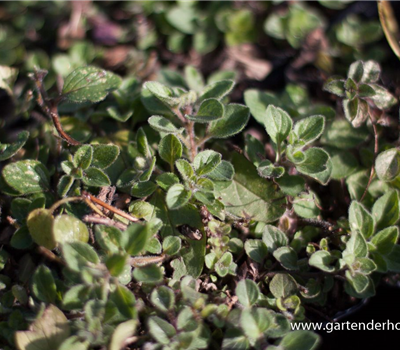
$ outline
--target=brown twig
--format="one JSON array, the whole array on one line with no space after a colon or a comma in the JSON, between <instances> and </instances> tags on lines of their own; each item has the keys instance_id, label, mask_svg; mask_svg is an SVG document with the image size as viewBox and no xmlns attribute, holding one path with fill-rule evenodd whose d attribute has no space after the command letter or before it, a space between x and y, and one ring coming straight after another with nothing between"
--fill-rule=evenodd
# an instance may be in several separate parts
<instances>
[{"instance_id":1,"label":"brown twig","mask_svg":"<svg viewBox=\"0 0 400 350\"><path fill-rule=\"evenodd\" d=\"M130 221L133 222L138 222L139 220L140 219L136 218L125 212L106 203L87 192L86 191L82 191L82 197L86 200L95 204L99 205L113 213L125 218Z\"/></svg>"},{"instance_id":2,"label":"brown twig","mask_svg":"<svg viewBox=\"0 0 400 350\"><path fill-rule=\"evenodd\" d=\"M112 219L105 217L100 217L91 215L87 215L83 217L83 221L87 223L100 224L100 225L111 226L115 227L123 231L125 231L126 230L128 226L120 222L112 220Z\"/></svg>"},{"instance_id":3,"label":"brown twig","mask_svg":"<svg viewBox=\"0 0 400 350\"><path fill-rule=\"evenodd\" d=\"M43 78L47 75L47 71L41 70L36 70L32 76L35 83L36 89L38 94L37 98L37 102L42 109L45 114L52 119L54 125L60 137L69 144L74 145L80 145L81 143L74 139L65 132L62 127L58 113L58 104L62 101L61 97L56 98L51 100L48 99L46 91L43 84Z\"/></svg>"}]
</instances>

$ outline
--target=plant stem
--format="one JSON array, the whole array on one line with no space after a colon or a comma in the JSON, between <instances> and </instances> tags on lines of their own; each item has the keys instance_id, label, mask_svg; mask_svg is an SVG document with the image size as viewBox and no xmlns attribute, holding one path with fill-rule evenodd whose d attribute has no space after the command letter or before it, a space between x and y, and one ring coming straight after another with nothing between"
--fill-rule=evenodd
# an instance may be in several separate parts
<instances>
[{"instance_id":1,"label":"plant stem","mask_svg":"<svg viewBox=\"0 0 400 350\"><path fill-rule=\"evenodd\" d=\"M81 197L68 197L60 200L53 204L49 209L49 210L52 215L54 211L60 206L69 202L79 201L83 201L85 200Z\"/></svg>"},{"instance_id":2,"label":"plant stem","mask_svg":"<svg viewBox=\"0 0 400 350\"><path fill-rule=\"evenodd\" d=\"M36 70L33 75L33 79L35 84L38 95L37 98L37 102L42 109L45 114L52 119L54 125L59 135L63 140L72 145L80 145L81 143L74 139L66 133L63 129L59 118L58 111L58 104L61 102L62 98L61 96L53 100L49 101L46 91L43 84L43 80L47 73L46 71L40 70Z\"/></svg>"},{"instance_id":3,"label":"plant stem","mask_svg":"<svg viewBox=\"0 0 400 350\"><path fill-rule=\"evenodd\" d=\"M366 195L373 178L375 174L375 161L378 154L379 149L378 136L376 124L371 118L371 120L374 133L374 154L373 163L371 169L370 174L367 185L363 194L360 200L360 202L362 202Z\"/></svg>"},{"instance_id":4,"label":"plant stem","mask_svg":"<svg viewBox=\"0 0 400 350\"><path fill-rule=\"evenodd\" d=\"M191 160L192 162L197 154L197 145L195 140L194 125L194 121L193 123L192 121L187 124L187 130L189 138L190 144L191 158Z\"/></svg>"}]
</instances>

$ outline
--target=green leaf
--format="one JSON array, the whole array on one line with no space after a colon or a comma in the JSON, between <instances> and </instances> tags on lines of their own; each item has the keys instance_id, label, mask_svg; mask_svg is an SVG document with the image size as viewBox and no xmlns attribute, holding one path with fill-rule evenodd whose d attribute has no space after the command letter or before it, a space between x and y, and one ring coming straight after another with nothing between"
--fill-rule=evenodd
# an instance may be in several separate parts
<instances>
[{"instance_id":1,"label":"green leaf","mask_svg":"<svg viewBox=\"0 0 400 350\"><path fill-rule=\"evenodd\" d=\"M77 241L75 242L67 242L62 245L62 255L67 264L70 269L77 272L81 272L82 268L87 266L91 264L99 264L99 258L96 252L93 247L86 243Z\"/></svg>"},{"instance_id":2,"label":"green leaf","mask_svg":"<svg viewBox=\"0 0 400 350\"><path fill-rule=\"evenodd\" d=\"M93 154L93 149L91 145L86 145L82 146L75 152L73 160L73 165L74 163L75 168L79 168L86 169L89 167L92 162Z\"/></svg>"},{"instance_id":3,"label":"green leaf","mask_svg":"<svg viewBox=\"0 0 400 350\"><path fill-rule=\"evenodd\" d=\"M168 23L177 29L181 32L187 34L194 34L197 28L196 22L197 16L195 8L191 6L173 6L166 14L166 19Z\"/></svg>"},{"instance_id":4,"label":"green leaf","mask_svg":"<svg viewBox=\"0 0 400 350\"><path fill-rule=\"evenodd\" d=\"M343 79L338 78L334 77L330 77L325 83L322 89L338 96L343 97L345 96L345 80Z\"/></svg>"},{"instance_id":5,"label":"green leaf","mask_svg":"<svg viewBox=\"0 0 400 350\"><path fill-rule=\"evenodd\" d=\"M132 337L135 333L137 325L137 321L135 320L129 320L118 324L118 325L113 332L111 338L108 350L121 350L126 344L128 339ZM79 350L81 349L76 349Z\"/></svg>"},{"instance_id":6,"label":"green leaf","mask_svg":"<svg viewBox=\"0 0 400 350\"><path fill-rule=\"evenodd\" d=\"M57 185L57 193L60 197L64 197L67 196L68 192L71 188L75 180L73 176L69 175L63 175L60 179L58 184Z\"/></svg>"},{"instance_id":7,"label":"green leaf","mask_svg":"<svg viewBox=\"0 0 400 350\"><path fill-rule=\"evenodd\" d=\"M27 131L23 131L18 134L17 140L13 143L9 144L0 143L0 161L3 161L8 159L15 155L25 144L27 141L29 137L29 132ZM1 87L1 65L0 67L0 89Z\"/></svg>"},{"instance_id":8,"label":"green leaf","mask_svg":"<svg viewBox=\"0 0 400 350\"><path fill-rule=\"evenodd\" d=\"M288 237L280 230L276 227L271 225L265 225L264 230L262 235L262 239L263 241L267 247L269 252L272 253L279 248L285 246L287 246L289 243Z\"/></svg>"},{"instance_id":9,"label":"green leaf","mask_svg":"<svg viewBox=\"0 0 400 350\"><path fill-rule=\"evenodd\" d=\"M203 89L202 93L199 98L198 101L199 102L212 98L219 100L231 92L235 84L235 82L231 80L223 80L212 83L208 85Z\"/></svg>"},{"instance_id":10,"label":"green leaf","mask_svg":"<svg viewBox=\"0 0 400 350\"><path fill-rule=\"evenodd\" d=\"M168 322L156 316L151 316L148 321L148 326L150 335L159 343L166 345L170 344L171 340L169 339L172 338L176 333L176 331L174 327Z\"/></svg>"},{"instance_id":11,"label":"green leaf","mask_svg":"<svg viewBox=\"0 0 400 350\"><path fill-rule=\"evenodd\" d=\"M148 90L159 100L169 107L174 107L178 106L180 101L179 98L175 97L173 91L169 88L158 82L154 81L148 81L150 82L146 82L143 86L143 89L147 89Z\"/></svg>"},{"instance_id":12,"label":"green leaf","mask_svg":"<svg viewBox=\"0 0 400 350\"><path fill-rule=\"evenodd\" d=\"M374 262L374 261L368 258L357 258L351 266L350 268L355 272L359 272L364 275L368 275L370 274L377 269L377 265Z\"/></svg>"},{"instance_id":13,"label":"green leaf","mask_svg":"<svg viewBox=\"0 0 400 350\"><path fill-rule=\"evenodd\" d=\"M372 210L372 216L374 217L376 224L376 229L380 230L386 227L393 225L398 221L400 213L399 200L397 191L393 190L385 194L378 199L374 204Z\"/></svg>"},{"instance_id":14,"label":"green leaf","mask_svg":"<svg viewBox=\"0 0 400 350\"><path fill-rule=\"evenodd\" d=\"M257 169L259 175L264 178L272 178L277 179L283 176L285 172L285 168L281 166L277 166L273 165L271 161L267 160L263 160L258 164Z\"/></svg>"},{"instance_id":15,"label":"green leaf","mask_svg":"<svg viewBox=\"0 0 400 350\"><path fill-rule=\"evenodd\" d=\"M358 89L358 95L359 97L366 98L374 96L376 94L375 91L370 85L366 84L359 84Z\"/></svg>"},{"instance_id":16,"label":"green leaf","mask_svg":"<svg viewBox=\"0 0 400 350\"><path fill-rule=\"evenodd\" d=\"M284 268L290 270L298 270L298 267L299 268L297 263L298 259L297 254L292 247L280 247L273 252L273 256L277 259Z\"/></svg>"},{"instance_id":17,"label":"green leaf","mask_svg":"<svg viewBox=\"0 0 400 350\"><path fill-rule=\"evenodd\" d=\"M213 171L221 162L221 158L222 158L221 154L216 152L212 150L206 150L197 154L194 159L193 164L195 170L197 174L197 175L201 176L209 173Z\"/></svg>"},{"instance_id":18,"label":"green leaf","mask_svg":"<svg viewBox=\"0 0 400 350\"><path fill-rule=\"evenodd\" d=\"M19 331L15 332L15 343L18 350L31 350L35 349L46 350L51 350L58 349L62 342L70 336L70 327L68 321L63 312L53 305L49 305L39 317L33 323L28 331Z\"/></svg>"},{"instance_id":19,"label":"green leaf","mask_svg":"<svg viewBox=\"0 0 400 350\"><path fill-rule=\"evenodd\" d=\"M163 173L156 178L156 182L158 186L167 191L169 188L175 184L179 183L179 179L175 174L171 173ZM179 160L175 163L177 164L180 160Z\"/></svg>"},{"instance_id":20,"label":"green leaf","mask_svg":"<svg viewBox=\"0 0 400 350\"><path fill-rule=\"evenodd\" d=\"M161 270L157 265L153 264L142 267L136 267L133 272L133 278L139 282L141 282L151 284L156 284L162 281L163 277L163 274Z\"/></svg>"},{"instance_id":21,"label":"green leaf","mask_svg":"<svg viewBox=\"0 0 400 350\"><path fill-rule=\"evenodd\" d=\"M363 234L365 238L369 238L373 233L375 229L375 224L374 220L372 216L362 204L356 201L352 201L349 210L349 224L352 231L359 231Z\"/></svg>"},{"instance_id":22,"label":"green leaf","mask_svg":"<svg viewBox=\"0 0 400 350\"><path fill-rule=\"evenodd\" d=\"M147 159L151 158L152 154L150 146L146 135L143 129L144 128L139 128L136 134L136 141L138 150L140 154L142 154L145 159Z\"/></svg>"},{"instance_id":23,"label":"green leaf","mask_svg":"<svg viewBox=\"0 0 400 350\"><path fill-rule=\"evenodd\" d=\"M308 264L321 270L326 272L331 273L335 271L335 267L330 264L335 260L333 256L332 256L330 252L323 250L319 250L311 255Z\"/></svg>"},{"instance_id":24,"label":"green leaf","mask_svg":"<svg viewBox=\"0 0 400 350\"><path fill-rule=\"evenodd\" d=\"M199 92L204 88L204 82L203 78L201 74L195 67L191 66L185 66L184 72L185 74L185 79L188 85L189 89Z\"/></svg>"},{"instance_id":25,"label":"green leaf","mask_svg":"<svg viewBox=\"0 0 400 350\"><path fill-rule=\"evenodd\" d=\"M300 140L301 140L308 144L314 141L319 138L322 134L324 130L325 126L325 117L321 115L315 115L317 116L312 116L303 119L297 122L294 127L294 131Z\"/></svg>"},{"instance_id":26,"label":"green leaf","mask_svg":"<svg viewBox=\"0 0 400 350\"><path fill-rule=\"evenodd\" d=\"M318 207L316 203L318 200L313 192L310 191L310 193L303 192L293 200L293 208L297 215L298 215L305 218L313 218L317 217L320 213L320 209Z\"/></svg>"},{"instance_id":27,"label":"green leaf","mask_svg":"<svg viewBox=\"0 0 400 350\"><path fill-rule=\"evenodd\" d=\"M175 163L176 167L180 174L184 181L185 180L190 180L194 175L194 171L192 166L187 160L183 159L178 159Z\"/></svg>"},{"instance_id":28,"label":"green leaf","mask_svg":"<svg viewBox=\"0 0 400 350\"><path fill-rule=\"evenodd\" d=\"M260 124L264 124L266 110L269 105L279 106L279 101L277 97L271 93L263 92L254 89L250 89L245 91L244 95L244 99L246 104L250 109L251 113L254 117Z\"/></svg>"},{"instance_id":29,"label":"green leaf","mask_svg":"<svg viewBox=\"0 0 400 350\"><path fill-rule=\"evenodd\" d=\"M374 102L376 106L380 109L387 109L391 107L397 103L398 102L397 100L391 93L381 86L376 84L370 84L375 93L374 95L370 97Z\"/></svg>"},{"instance_id":30,"label":"green leaf","mask_svg":"<svg viewBox=\"0 0 400 350\"><path fill-rule=\"evenodd\" d=\"M41 301L47 303L55 303L57 296L57 288L52 274L50 269L44 265L40 265L36 270L32 277L32 290L35 296Z\"/></svg>"},{"instance_id":31,"label":"green leaf","mask_svg":"<svg viewBox=\"0 0 400 350\"><path fill-rule=\"evenodd\" d=\"M18 70L15 68L10 67L2 65L0 65L0 89L4 89L10 96L13 96L13 86L16 79L18 75Z\"/></svg>"},{"instance_id":32,"label":"green leaf","mask_svg":"<svg viewBox=\"0 0 400 350\"><path fill-rule=\"evenodd\" d=\"M368 130L365 126L355 129L349 122L344 119L334 120L331 124L326 127L325 132L321 139L322 143L331 146L348 151L348 149L355 147L361 143L365 141L365 139L369 134Z\"/></svg>"},{"instance_id":33,"label":"green leaf","mask_svg":"<svg viewBox=\"0 0 400 350\"><path fill-rule=\"evenodd\" d=\"M169 209L174 210L180 208L186 204L190 199L192 194L190 191L186 190L184 186L181 184L176 184L172 186L171 186L168 191L166 197L166 202Z\"/></svg>"},{"instance_id":34,"label":"green leaf","mask_svg":"<svg viewBox=\"0 0 400 350\"><path fill-rule=\"evenodd\" d=\"M126 287L120 284L117 284L114 291L110 293L110 299L117 307L119 311L122 315L128 319L135 319L137 314L135 307L136 301L135 294L134 296L133 292Z\"/></svg>"},{"instance_id":35,"label":"green leaf","mask_svg":"<svg viewBox=\"0 0 400 350\"><path fill-rule=\"evenodd\" d=\"M18 162L10 163L4 167L2 173L6 183L21 194L28 194L46 191L49 189L49 174L47 169L41 162L34 160L23 160Z\"/></svg>"},{"instance_id":36,"label":"green leaf","mask_svg":"<svg viewBox=\"0 0 400 350\"><path fill-rule=\"evenodd\" d=\"M297 284L296 282L291 275L287 274L277 273L272 279L269 285L270 290L274 297L277 298L285 298L292 295L296 294L298 287L297 289Z\"/></svg>"},{"instance_id":37,"label":"green leaf","mask_svg":"<svg viewBox=\"0 0 400 350\"><path fill-rule=\"evenodd\" d=\"M178 129L171 121L164 117L155 115L151 116L148 120L149 125L155 130L159 132L161 132L169 134L175 134L182 133L180 132L184 129Z\"/></svg>"},{"instance_id":38,"label":"green leaf","mask_svg":"<svg viewBox=\"0 0 400 350\"><path fill-rule=\"evenodd\" d=\"M244 306L245 307L250 307L256 303L260 295L260 293L259 289L257 285L254 281L247 279L238 282L235 292L239 300L240 304Z\"/></svg>"},{"instance_id":39,"label":"green leaf","mask_svg":"<svg viewBox=\"0 0 400 350\"><path fill-rule=\"evenodd\" d=\"M27 220L27 224L28 228L33 240L39 245L43 246L48 249L51 250L56 247L56 243L55 238L53 234L53 217L49 210L43 209L36 209L29 213Z\"/></svg>"},{"instance_id":40,"label":"green leaf","mask_svg":"<svg viewBox=\"0 0 400 350\"><path fill-rule=\"evenodd\" d=\"M266 114L263 120L266 130L268 134L275 143L279 146L285 140L289 133L292 129L292 120L287 112L280 108L272 105L269 105L266 111Z\"/></svg>"},{"instance_id":41,"label":"green leaf","mask_svg":"<svg viewBox=\"0 0 400 350\"><path fill-rule=\"evenodd\" d=\"M348 77L352 79L357 83L359 83L361 80L364 73L364 63L360 60L357 61L352 63L349 68L348 73Z\"/></svg>"},{"instance_id":42,"label":"green leaf","mask_svg":"<svg viewBox=\"0 0 400 350\"><path fill-rule=\"evenodd\" d=\"M108 94L110 92L117 89L120 85L122 81L120 77L108 71L92 66L87 66L76 69L65 78L62 94L66 96L69 101L79 103L88 102L98 102L104 99Z\"/></svg>"},{"instance_id":43,"label":"green leaf","mask_svg":"<svg viewBox=\"0 0 400 350\"><path fill-rule=\"evenodd\" d=\"M352 274L348 269L345 273L345 275L347 280L357 293L361 293L366 290L370 282L368 277L363 274L360 273L356 273Z\"/></svg>"},{"instance_id":44,"label":"green leaf","mask_svg":"<svg viewBox=\"0 0 400 350\"><path fill-rule=\"evenodd\" d=\"M98 187L102 187L111 185L111 182L108 176L101 170L97 168L91 167L84 171L82 181L85 185L89 186Z\"/></svg>"},{"instance_id":45,"label":"green leaf","mask_svg":"<svg viewBox=\"0 0 400 350\"><path fill-rule=\"evenodd\" d=\"M256 239L249 239L245 241L244 247L247 255L253 260L261 264L262 264L265 258L267 257L268 253L268 249L264 242L262 240Z\"/></svg>"},{"instance_id":46,"label":"green leaf","mask_svg":"<svg viewBox=\"0 0 400 350\"><path fill-rule=\"evenodd\" d=\"M124 238L126 242L124 246L126 252L132 256L136 256L144 250L148 242L151 237L151 232L148 225L144 225L137 223L132 223L127 229L124 233L125 238Z\"/></svg>"},{"instance_id":47,"label":"green leaf","mask_svg":"<svg viewBox=\"0 0 400 350\"><path fill-rule=\"evenodd\" d=\"M170 167L173 168L173 166L174 162L182 156L183 147L180 141L176 136L172 134L169 134L164 137L161 140L159 144L159 148L158 150L161 158L172 166Z\"/></svg>"},{"instance_id":48,"label":"green leaf","mask_svg":"<svg viewBox=\"0 0 400 350\"><path fill-rule=\"evenodd\" d=\"M250 309L246 309L242 310L240 318L240 324L245 333L249 338L253 339L257 339L268 329L272 322L272 316L269 310L262 308L254 308Z\"/></svg>"},{"instance_id":49,"label":"green leaf","mask_svg":"<svg viewBox=\"0 0 400 350\"><path fill-rule=\"evenodd\" d=\"M91 165L96 168L105 169L109 167L115 162L118 157L120 153L120 150L118 146L110 144L109 145L105 144L99 144L97 145L93 145L93 160Z\"/></svg>"},{"instance_id":50,"label":"green leaf","mask_svg":"<svg viewBox=\"0 0 400 350\"><path fill-rule=\"evenodd\" d=\"M375 246L377 250L380 254L385 255L390 254L394 247L397 242L399 235L399 230L397 226L392 226L386 228L382 230L377 233L372 237L371 242Z\"/></svg>"},{"instance_id":51,"label":"green leaf","mask_svg":"<svg viewBox=\"0 0 400 350\"><path fill-rule=\"evenodd\" d=\"M352 123L355 128L359 127L367 120L369 115L369 111L367 102L363 100L355 97L352 101L347 99L343 100L343 107L345 114L346 119Z\"/></svg>"},{"instance_id":52,"label":"green leaf","mask_svg":"<svg viewBox=\"0 0 400 350\"><path fill-rule=\"evenodd\" d=\"M294 175L290 175L286 173L284 175L276 180L282 192L287 195L294 197L304 190L305 182L304 178L302 176Z\"/></svg>"},{"instance_id":53,"label":"green leaf","mask_svg":"<svg viewBox=\"0 0 400 350\"><path fill-rule=\"evenodd\" d=\"M77 284L72 287L64 294L62 304L62 308L65 310L74 310L83 308L84 303L90 298L90 295L91 287L83 284Z\"/></svg>"},{"instance_id":54,"label":"green leaf","mask_svg":"<svg viewBox=\"0 0 400 350\"><path fill-rule=\"evenodd\" d=\"M213 180L218 181L230 181L232 180L235 173L233 166L230 162L223 160L211 171L211 172L207 174L207 177Z\"/></svg>"},{"instance_id":55,"label":"green leaf","mask_svg":"<svg viewBox=\"0 0 400 350\"><path fill-rule=\"evenodd\" d=\"M296 169L300 172L306 175L312 176L314 174L320 173L326 169L329 158L329 154L324 150L320 148L309 148L304 152L305 156L305 160L301 163L296 165Z\"/></svg>"},{"instance_id":56,"label":"green leaf","mask_svg":"<svg viewBox=\"0 0 400 350\"><path fill-rule=\"evenodd\" d=\"M279 344L279 348L283 350L313 350L317 348L320 342L320 337L318 334L308 331L301 330L297 330L288 333L285 335Z\"/></svg>"},{"instance_id":57,"label":"green leaf","mask_svg":"<svg viewBox=\"0 0 400 350\"><path fill-rule=\"evenodd\" d=\"M157 185L153 182L151 181L148 181L144 182L140 182L133 185L131 189L131 195L135 197L142 198L149 196L157 189Z\"/></svg>"},{"instance_id":58,"label":"green leaf","mask_svg":"<svg viewBox=\"0 0 400 350\"><path fill-rule=\"evenodd\" d=\"M384 261L385 261L387 265L387 269L390 271L398 273L400 272L400 245L395 245L391 253L384 257Z\"/></svg>"},{"instance_id":59,"label":"green leaf","mask_svg":"<svg viewBox=\"0 0 400 350\"><path fill-rule=\"evenodd\" d=\"M211 138L226 138L234 135L238 133L243 130L247 123L249 119L249 109L243 105L237 104L230 104L225 107L225 113L223 117L217 120L210 123L209 127L208 136Z\"/></svg>"},{"instance_id":60,"label":"green leaf","mask_svg":"<svg viewBox=\"0 0 400 350\"><path fill-rule=\"evenodd\" d=\"M356 231L351 233L351 237L347 243L346 244L346 249L343 253L344 258L347 255L358 257L367 257L368 255L368 251L367 244L364 237L360 232Z\"/></svg>"},{"instance_id":61,"label":"green leaf","mask_svg":"<svg viewBox=\"0 0 400 350\"><path fill-rule=\"evenodd\" d=\"M151 292L151 295L150 299L154 306L159 310L164 313L166 313L174 308L175 304L175 296L174 291L170 288L166 286L161 286Z\"/></svg>"},{"instance_id":62,"label":"green leaf","mask_svg":"<svg viewBox=\"0 0 400 350\"><path fill-rule=\"evenodd\" d=\"M216 190L216 194L221 197L227 211L234 215L245 218L251 217L254 221L271 222L277 220L284 212L284 208L285 198L282 193L273 182L265 180L258 176L256 169L244 156L235 153L232 159L232 163L235 169L235 174L232 182L215 182Z\"/></svg>"},{"instance_id":63,"label":"green leaf","mask_svg":"<svg viewBox=\"0 0 400 350\"><path fill-rule=\"evenodd\" d=\"M105 264L111 276L116 277L117 277L123 273L126 265L127 259L127 255L123 254L116 254L108 256L105 260Z\"/></svg>"},{"instance_id":64,"label":"green leaf","mask_svg":"<svg viewBox=\"0 0 400 350\"><path fill-rule=\"evenodd\" d=\"M172 256L177 254L181 249L181 245L182 243L180 238L175 236L169 236L165 238L163 242L163 253L169 256Z\"/></svg>"},{"instance_id":65,"label":"green leaf","mask_svg":"<svg viewBox=\"0 0 400 350\"><path fill-rule=\"evenodd\" d=\"M118 253L121 247L123 239L123 235L121 231L114 227L110 227L102 225L95 225L95 234L96 242L107 254L111 254Z\"/></svg>"},{"instance_id":66,"label":"green leaf","mask_svg":"<svg viewBox=\"0 0 400 350\"><path fill-rule=\"evenodd\" d=\"M133 114L133 110L129 110L121 115L117 107L111 106L106 109L107 112L110 117L120 122L124 123L131 118Z\"/></svg>"},{"instance_id":67,"label":"green leaf","mask_svg":"<svg viewBox=\"0 0 400 350\"><path fill-rule=\"evenodd\" d=\"M383 152L378 155L375 161L375 167L377 175L379 179L385 182L389 182L394 180L400 173L400 152L396 148L392 148Z\"/></svg>"},{"instance_id":68,"label":"green leaf","mask_svg":"<svg viewBox=\"0 0 400 350\"><path fill-rule=\"evenodd\" d=\"M68 215L60 215L55 218L53 222L53 233L55 241L59 244L64 244L62 243L69 242L80 241L86 243L89 241L89 232L87 226L80 220L75 217Z\"/></svg>"},{"instance_id":69,"label":"green leaf","mask_svg":"<svg viewBox=\"0 0 400 350\"><path fill-rule=\"evenodd\" d=\"M186 118L192 121L199 123L209 123L215 120L222 118L224 115L225 109L223 104L216 99L207 99L202 102L196 115L185 115Z\"/></svg>"},{"instance_id":70,"label":"green leaf","mask_svg":"<svg viewBox=\"0 0 400 350\"><path fill-rule=\"evenodd\" d=\"M249 341L248 339L241 329L232 327L228 328L224 335L223 341L222 344L222 350L230 350L232 349L245 350L249 349Z\"/></svg>"}]
</instances>

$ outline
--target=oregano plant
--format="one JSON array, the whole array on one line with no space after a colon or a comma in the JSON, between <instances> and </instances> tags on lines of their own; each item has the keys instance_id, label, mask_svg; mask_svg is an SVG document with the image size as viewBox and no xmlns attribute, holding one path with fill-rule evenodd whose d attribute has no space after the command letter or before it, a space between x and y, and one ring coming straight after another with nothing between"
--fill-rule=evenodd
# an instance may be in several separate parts
<instances>
[{"instance_id":1,"label":"oregano plant","mask_svg":"<svg viewBox=\"0 0 400 350\"><path fill-rule=\"evenodd\" d=\"M397 101L394 84L386 84L389 71L382 56L367 45L380 39L380 25L357 17L341 19L327 27L328 14L346 7L347 2L319 2L318 7L293 3L261 5L244 3L233 9L223 4L159 3L155 9L140 1L98 18L99 2L94 12L74 3L70 23L57 34L63 49L48 61L40 49L29 55L21 68L16 36L25 22L0 28L0 49L7 53L0 60L0 90L13 103L12 117L5 110L0 132L0 343L2 349L85 350L157 349L168 350L200 349L317 350L324 338L309 328L311 322L335 322L379 293L381 283L397 284L400 271L399 219L400 155L398 146ZM262 79L250 68L265 69L265 58L259 58L262 45L272 45L276 50L265 54L271 60L297 53L283 69L275 63L267 67L286 77L276 85ZM34 20L30 25L30 46L42 28ZM48 4L51 11L61 11L65 5ZM262 39L257 51L248 43ZM35 1L26 12L38 9ZM188 46L195 49L189 54L183 53ZM218 15L206 16L211 8ZM346 72L346 79L333 74ZM92 37L94 45L81 34Z\"/></svg>"}]
</instances>

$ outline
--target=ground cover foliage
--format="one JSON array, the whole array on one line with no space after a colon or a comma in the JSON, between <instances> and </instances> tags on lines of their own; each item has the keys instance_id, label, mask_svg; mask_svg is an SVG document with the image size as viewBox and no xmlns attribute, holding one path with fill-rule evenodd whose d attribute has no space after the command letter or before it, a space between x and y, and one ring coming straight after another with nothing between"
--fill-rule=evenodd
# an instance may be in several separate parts
<instances>
[{"instance_id":1,"label":"ground cover foliage","mask_svg":"<svg viewBox=\"0 0 400 350\"><path fill-rule=\"evenodd\" d=\"M24 2L0 2L0 95L2 106L0 122L0 343L4 349L34 350L99 349L243 349L314 350L321 344L321 336L310 331L291 331L291 323L334 320L336 315L377 294L381 283L397 284L400 270L399 220L400 158L398 147L398 45L394 4L340 1L298 2Z\"/></svg>"}]
</instances>

